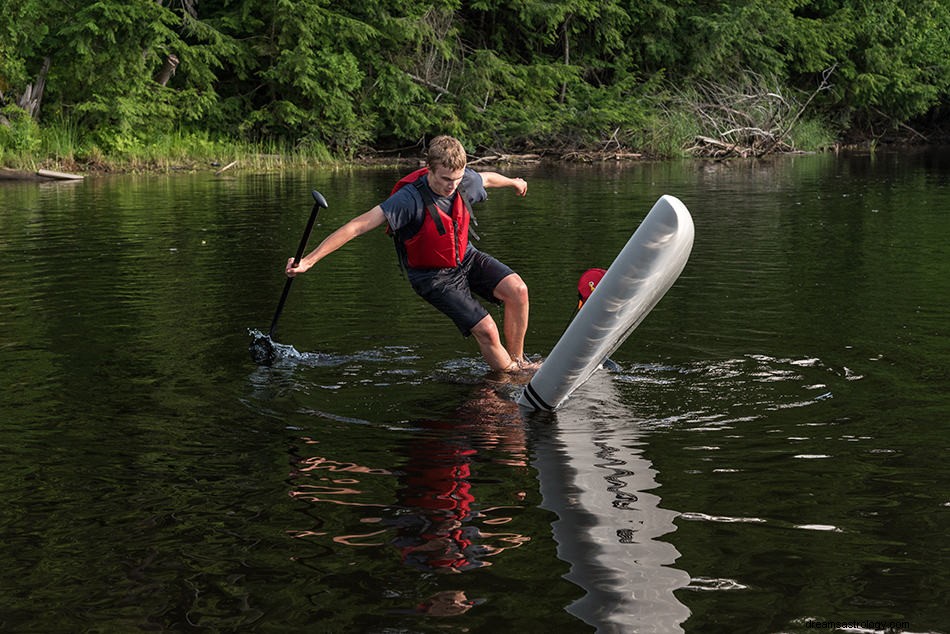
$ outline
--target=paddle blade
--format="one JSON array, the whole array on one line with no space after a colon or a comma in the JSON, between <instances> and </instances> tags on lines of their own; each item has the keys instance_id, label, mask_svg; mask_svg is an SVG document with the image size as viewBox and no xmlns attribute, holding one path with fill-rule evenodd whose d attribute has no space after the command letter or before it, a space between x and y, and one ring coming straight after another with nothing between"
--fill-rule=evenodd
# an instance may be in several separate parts
<instances>
[{"instance_id":1,"label":"paddle blade","mask_svg":"<svg viewBox=\"0 0 950 634\"><path fill-rule=\"evenodd\" d=\"M255 330L250 332L252 339L249 349L252 359L259 365L272 365L277 356L275 345L270 336Z\"/></svg>"}]
</instances>

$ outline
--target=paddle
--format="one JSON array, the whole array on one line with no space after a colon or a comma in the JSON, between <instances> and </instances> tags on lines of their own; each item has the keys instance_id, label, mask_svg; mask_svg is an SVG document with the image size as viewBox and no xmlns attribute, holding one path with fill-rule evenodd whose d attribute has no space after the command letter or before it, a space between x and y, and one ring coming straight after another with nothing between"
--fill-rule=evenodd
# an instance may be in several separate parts
<instances>
[{"instance_id":1,"label":"paddle","mask_svg":"<svg viewBox=\"0 0 950 634\"><path fill-rule=\"evenodd\" d=\"M267 335L257 333L250 347L253 358L259 363L269 364L274 358L273 338L274 338L278 321L283 309L294 278L288 277L286 281ZM296 268L302 258L310 235L314 225L320 208L327 208L328 205L323 195L314 189L312 195L315 201L311 213L297 249L293 263Z\"/></svg>"},{"instance_id":2,"label":"paddle","mask_svg":"<svg viewBox=\"0 0 950 634\"><path fill-rule=\"evenodd\" d=\"M293 264L295 268L299 263L307 246L308 240L316 219L319 209L328 207L326 200L318 191L313 190L312 195L315 200L310 216L296 253ZM294 278L288 276L269 330L269 336L272 340L275 334L278 320L280 316Z\"/></svg>"}]
</instances>

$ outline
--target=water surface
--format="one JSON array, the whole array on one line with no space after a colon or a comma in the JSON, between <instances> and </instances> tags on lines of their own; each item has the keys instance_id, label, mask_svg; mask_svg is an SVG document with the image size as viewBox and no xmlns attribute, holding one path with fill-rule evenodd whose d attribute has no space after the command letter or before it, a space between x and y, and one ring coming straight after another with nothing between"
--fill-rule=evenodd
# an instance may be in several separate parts
<instances>
[{"instance_id":1,"label":"water surface","mask_svg":"<svg viewBox=\"0 0 950 634\"><path fill-rule=\"evenodd\" d=\"M950 267L950 154L931 151L899 155L790 157L756 163L683 163L503 168L530 181L526 199L495 190L479 211L481 246L521 272L532 292L528 353L546 355L572 315L579 273L591 266L607 266L660 194L679 196L693 214L697 234L690 261L677 283L615 356L620 372L597 375L555 416L528 416L513 404L520 385L490 376L474 345L413 294L397 269L390 240L380 231L359 239L295 281L276 338L293 349L271 367L257 367L248 356L249 330L267 329L284 282L282 264L294 252L317 188L330 202L314 232L314 241L379 200L399 175L396 171L328 170L219 178L208 175L99 177L76 183L0 185L0 497L2 631L401 631L806 632L817 622L863 623L861 631L945 632L949 621L947 449Z\"/></svg>"}]
</instances>

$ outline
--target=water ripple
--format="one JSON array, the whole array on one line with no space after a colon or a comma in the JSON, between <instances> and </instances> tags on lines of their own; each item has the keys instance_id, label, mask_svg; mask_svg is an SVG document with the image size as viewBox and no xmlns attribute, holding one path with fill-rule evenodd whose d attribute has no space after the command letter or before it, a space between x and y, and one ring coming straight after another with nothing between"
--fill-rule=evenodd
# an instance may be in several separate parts
<instances>
[{"instance_id":1,"label":"water ripple","mask_svg":"<svg viewBox=\"0 0 950 634\"><path fill-rule=\"evenodd\" d=\"M704 578L700 577L692 579L689 585L683 588L687 590L700 591L723 591L744 590L749 587L733 579L719 578Z\"/></svg>"},{"instance_id":2,"label":"water ripple","mask_svg":"<svg viewBox=\"0 0 950 634\"><path fill-rule=\"evenodd\" d=\"M693 512L686 512L679 515L684 519L694 521L704 521L722 523L766 523L765 519L753 517L737 517L719 516Z\"/></svg>"}]
</instances>

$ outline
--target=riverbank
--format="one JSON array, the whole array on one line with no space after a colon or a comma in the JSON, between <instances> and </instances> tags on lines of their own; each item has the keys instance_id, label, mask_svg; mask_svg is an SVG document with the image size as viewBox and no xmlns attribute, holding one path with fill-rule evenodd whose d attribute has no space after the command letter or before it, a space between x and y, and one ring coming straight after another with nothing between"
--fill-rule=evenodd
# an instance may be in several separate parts
<instances>
[{"instance_id":1,"label":"riverbank","mask_svg":"<svg viewBox=\"0 0 950 634\"><path fill-rule=\"evenodd\" d=\"M422 165L424 153L422 146L390 150L369 149L354 157L335 157L325 151L305 151L227 142L219 143L178 139L178 145L158 144L132 152L109 156L95 149L85 152L71 151L50 151L40 157L33 153L0 156L0 180L63 180L108 174L211 172L217 176L245 172L258 173L325 166L336 168L384 168ZM879 138L852 136L846 140L803 150L784 144L777 144L764 151L703 136L694 137L690 146L684 145L679 157L719 161L740 158L762 158L773 155L830 152L872 151L916 148L950 143L950 136L940 130L925 132L907 128ZM676 157L668 153L628 148L616 143L608 142L597 148L558 148L538 149L528 152L485 150L470 155L469 165L525 165L547 163L609 164L642 161L668 160Z\"/></svg>"},{"instance_id":2,"label":"riverbank","mask_svg":"<svg viewBox=\"0 0 950 634\"><path fill-rule=\"evenodd\" d=\"M0 180L50 180L54 173L73 175L77 177L107 174L137 173L211 172L219 176L243 171L265 172L304 168L320 165L338 168L352 167L379 168L414 166L421 165L424 159L422 149L415 152L386 153L371 153L351 158L337 158L317 157L292 152L284 154L247 154L236 156L221 154L223 158L191 157L158 158L147 160L127 158L85 160L76 158L46 158L38 162L28 161L14 161L11 165L0 167ZM474 167L489 165L508 164L526 165L546 162L613 163L643 160L659 160L667 157L653 156L620 148L597 151L588 150L554 151L525 153L487 152L470 156L469 164Z\"/></svg>"}]
</instances>

